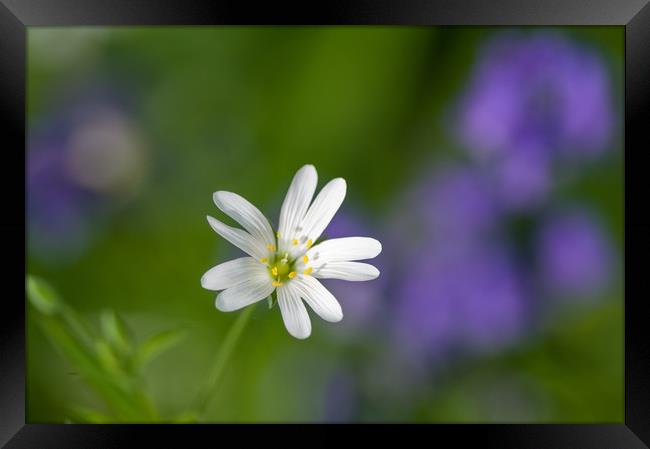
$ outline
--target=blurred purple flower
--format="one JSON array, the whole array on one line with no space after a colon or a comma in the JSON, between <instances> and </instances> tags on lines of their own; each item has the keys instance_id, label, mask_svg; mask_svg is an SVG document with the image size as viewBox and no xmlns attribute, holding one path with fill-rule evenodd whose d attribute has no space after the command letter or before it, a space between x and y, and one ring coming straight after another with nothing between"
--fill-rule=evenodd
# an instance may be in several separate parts
<instances>
[{"instance_id":1,"label":"blurred purple flower","mask_svg":"<svg viewBox=\"0 0 650 449\"><path fill-rule=\"evenodd\" d=\"M552 182L552 167L557 161L579 160L597 157L607 149L615 128L615 119L610 81L604 62L596 52L564 38L559 34L546 32L523 35L510 32L499 36L490 43L480 59L468 88L460 104L455 125L458 138L483 166L486 175L490 177L496 189L497 198L508 208L518 210L537 206L544 200Z\"/></svg>"},{"instance_id":2,"label":"blurred purple flower","mask_svg":"<svg viewBox=\"0 0 650 449\"><path fill-rule=\"evenodd\" d=\"M517 150L507 153L495 165L493 171L488 171L491 176L496 195L502 205L509 209L516 210L537 206L543 202L550 188L551 179L548 155L543 150L540 146L533 143L522 143Z\"/></svg>"},{"instance_id":3,"label":"blurred purple flower","mask_svg":"<svg viewBox=\"0 0 650 449\"><path fill-rule=\"evenodd\" d=\"M425 234L437 240L464 239L483 236L486 231L493 229L500 217L500 213L490 191L490 186L480 172L472 168L455 166L440 169L426 179L421 185L417 187L412 206L414 211L419 211L422 215Z\"/></svg>"},{"instance_id":4,"label":"blurred purple flower","mask_svg":"<svg viewBox=\"0 0 650 449\"><path fill-rule=\"evenodd\" d=\"M557 34L545 32L526 36L509 33L500 36L491 42L479 62L469 88L462 102L457 129L461 141L475 154L482 157L514 151L525 141L544 148L549 152L565 152L597 155L606 148L614 129L614 118L608 73L606 67L598 54Z\"/></svg>"},{"instance_id":5,"label":"blurred purple flower","mask_svg":"<svg viewBox=\"0 0 650 449\"><path fill-rule=\"evenodd\" d=\"M552 217L543 224L536 242L540 275L543 286L551 295L564 297L589 298L599 296L608 285L612 277L614 251L601 225L594 216L582 211L572 211Z\"/></svg>"},{"instance_id":6,"label":"blurred purple flower","mask_svg":"<svg viewBox=\"0 0 650 449\"><path fill-rule=\"evenodd\" d=\"M477 168L454 165L447 165L422 175L419 180L397 199L395 206L385 223L384 240L392 259L407 260L423 246L444 245L451 244L457 246L462 245L466 246L482 240L498 227L502 217L502 210L494 199L493 186L485 176ZM391 270L399 269L399 261Z\"/></svg>"},{"instance_id":7,"label":"blurred purple flower","mask_svg":"<svg viewBox=\"0 0 650 449\"><path fill-rule=\"evenodd\" d=\"M135 129L131 124L114 90L96 87L89 90L75 90L66 97L66 101L56 105L52 112L30 120L27 159L27 213L30 251L44 260L50 258L59 263L66 257L73 257L81 251L87 243L95 222L105 208L109 196L133 192L133 188L141 178L143 158L142 148Z\"/></svg>"},{"instance_id":8,"label":"blurred purple flower","mask_svg":"<svg viewBox=\"0 0 650 449\"><path fill-rule=\"evenodd\" d=\"M27 157L27 211L30 248L42 252L54 251L75 254L85 242L88 232L88 214L94 203L94 195L72 183L67 176L64 153L56 140L33 145Z\"/></svg>"},{"instance_id":9,"label":"blurred purple flower","mask_svg":"<svg viewBox=\"0 0 650 449\"><path fill-rule=\"evenodd\" d=\"M459 248L449 245L445 247L436 246L420 252L410 264L410 270L403 277L402 283L396 293L396 335L406 346L406 350L415 355L425 353L433 357L446 355L450 350L459 348L469 351L489 351L498 349L511 342L520 335L526 323L528 299L522 277L510 256L503 249L478 246Z\"/></svg>"}]
</instances>

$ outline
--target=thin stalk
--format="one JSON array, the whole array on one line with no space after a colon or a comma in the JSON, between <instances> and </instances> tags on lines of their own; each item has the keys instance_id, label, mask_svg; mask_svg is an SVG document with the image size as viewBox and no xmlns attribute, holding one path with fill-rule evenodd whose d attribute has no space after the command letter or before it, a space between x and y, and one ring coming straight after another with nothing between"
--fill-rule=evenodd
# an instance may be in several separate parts
<instances>
[{"instance_id":1,"label":"thin stalk","mask_svg":"<svg viewBox=\"0 0 650 449\"><path fill-rule=\"evenodd\" d=\"M217 354L210 374L200 397L199 398L200 404L198 408L198 417L203 416L210 401L215 395L225 368L244 330L256 305L251 305L243 310L239 315L229 330Z\"/></svg>"}]
</instances>

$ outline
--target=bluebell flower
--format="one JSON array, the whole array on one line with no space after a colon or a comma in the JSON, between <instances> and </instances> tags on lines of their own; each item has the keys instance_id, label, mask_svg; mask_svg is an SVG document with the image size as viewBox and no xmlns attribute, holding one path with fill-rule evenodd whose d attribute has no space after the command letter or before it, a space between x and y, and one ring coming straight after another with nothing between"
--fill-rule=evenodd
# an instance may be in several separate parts
<instances>
[{"instance_id":1,"label":"bluebell flower","mask_svg":"<svg viewBox=\"0 0 650 449\"><path fill-rule=\"evenodd\" d=\"M27 159L27 206L28 250L34 254L46 259L55 254L57 259L76 256L85 246L89 235L92 212L96 204L94 195L70 181L66 171L65 156L63 149L56 141L46 141L36 143L32 142Z\"/></svg>"},{"instance_id":2,"label":"bluebell flower","mask_svg":"<svg viewBox=\"0 0 650 449\"><path fill-rule=\"evenodd\" d=\"M397 337L409 352L431 358L449 356L454 349L469 352L488 352L500 349L516 341L525 329L528 317L529 297L524 278L512 257L502 248L496 245L485 245L460 248L449 245L445 247L435 246L424 248L412 262L409 270L396 294L397 299L395 329Z\"/></svg>"},{"instance_id":3,"label":"bluebell flower","mask_svg":"<svg viewBox=\"0 0 650 449\"><path fill-rule=\"evenodd\" d=\"M596 298L603 295L612 280L616 261L612 243L608 238L603 225L595 215L583 210L573 210L558 213L548 218L542 224L536 242L536 251L541 287L553 297L583 299Z\"/></svg>"},{"instance_id":4,"label":"bluebell flower","mask_svg":"<svg viewBox=\"0 0 650 449\"><path fill-rule=\"evenodd\" d=\"M552 168L565 162L593 159L603 154L608 148L616 128L615 114L612 96L612 82L605 63L596 51L574 42L557 33L539 32L529 34L510 32L501 34L487 45L477 64L457 112L455 130L457 137L467 150L485 167L505 204L516 209L538 205L548 192L552 179Z\"/></svg>"},{"instance_id":5,"label":"bluebell flower","mask_svg":"<svg viewBox=\"0 0 650 449\"><path fill-rule=\"evenodd\" d=\"M143 178L147 153L140 133L114 90L95 87L88 90L82 89L76 90L53 108L31 119L29 124L27 162L27 209L29 249L32 254L43 260L51 260L59 264L66 260L73 259L85 249L91 237L98 230L97 221L107 216L107 205L114 199L123 199L134 192Z\"/></svg>"}]
</instances>

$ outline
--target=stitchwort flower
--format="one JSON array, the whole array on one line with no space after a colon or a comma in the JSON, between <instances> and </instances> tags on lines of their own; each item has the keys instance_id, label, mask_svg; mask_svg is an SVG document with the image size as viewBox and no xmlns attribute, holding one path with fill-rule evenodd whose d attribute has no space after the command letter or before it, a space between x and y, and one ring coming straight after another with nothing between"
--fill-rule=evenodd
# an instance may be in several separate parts
<instances>
[{"instance_id":1,"label":"stitchwort flower","mask_svg":"<svg viewBox=\"0 0 650 449\"><path fill-rule=\"evenodd\" d=\"M311 165L304 165L294 177L281 207L278 230L274 231L265 216L254 206L242 197L232 192L218 191L212 196L218 208L241 225L244 230L229 226L210 216L208 222L215 232L249 255L220 264L207 271L201 279L201 285L208 290L221 291L216 298L216 308L225 312L238 310L275 294L285 326L292 336L303 340L311 334L311 322L303 300L323 319L330 322L339 322L343 317L341 306L333 295L317 279L340 279L350 281L365 281L377 278L380 272L374 266L355 261L374 258L382 251L380 241L366 237L353 237L335 238L315 244L341 205L346 193L346 181L341 178L334 179L325 185L312 202L317 182L316 169Z\"/></svg>"}]
</instances>

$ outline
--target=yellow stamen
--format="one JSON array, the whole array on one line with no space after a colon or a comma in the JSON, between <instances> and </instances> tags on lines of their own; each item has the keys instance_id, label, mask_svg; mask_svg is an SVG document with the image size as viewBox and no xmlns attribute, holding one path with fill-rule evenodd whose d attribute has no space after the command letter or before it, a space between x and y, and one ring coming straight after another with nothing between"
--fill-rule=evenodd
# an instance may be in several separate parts
<instances>
[{"instance_id":1,"label":"yellow stamen","mask_svg":"<svg viewBox=\"0 0 650 449\"><path fill-rule=\"evenodd\" d=\"M292 279L296 276L296 272L294 271L293 271L289 273L288 276L291 280Z\"/></svg>"},{"instance_id":2,"label":"yellow stamen","mask_svg":"<svg viewBox=\"0 0 650 449\"><path fill-rule=\"evenodd\" d=\"M279 238L281 237L281 235L279 231L276 232L276 237Z\"/></svg>"},{"instance_id":3,"label":"yellow stamen","mask_svg":"<svg viewBox=\"0 0 650 449\"><path fill-rule=\"evenodd\" d=\"M293 239L292 242L293 245L296 246L297 246L299 242L298 241L297 239Z\"/></svg>"},{"instance_id":4,"label":"yellow stamen","mask_svg":"<svg viewBox=\"0 0 650 449\"><path fill-rule=\"evenodd\" d=\"M274 276L278 276L278 269L277 267L273 267L271 270L272 275Z\"/></svg>"},{"instance_id":5,"label":"yellow stamen","mask_svg":"<svg viewBox=\"0 0 650 449\"><path fill-rule=\"evenodd\" d=\"M309 259L310 258L306 255L303 256L303 261L305 264L308 263Z\"/></svg>"},{"instance_id":6,"label":"yellow stamen","mask_svg":"<svg viewBox=\"0 0 650 449\"><path fill-rule=\"evenodd\" d=\"M313 245L313 241L310 239L309 239L306 244L307 248L309 248Z\"/></svg>"},{"instance_id":7,"label":"yellow stamen","mask_svg":"<svg viewBox=\"0 0 650 449\"><path fill-rule=\"evenodd\" d=\"M267 244L267 246L266 246L269 251L274 251L276 250L276 246L273 244Z\"/></svg>"},{"instance_id":8,"label":"yellow stamen","mask_svg":"<svg viewBox=\"0 0 650 449\"><path fill-rule=\"evenodd\" d=\"M311 267L309 267L303 271L304 276L305 275L309 275L313 270L313 268Z\"/></svg>"},{"instance_id":9,"label":"yellow stamen","mask_svg":"<svg viewBox=\"0 0 650 449\"><path fill-rule=\"evenodd\" d=\"M266 263L268 262L268 258L264 257L265 258L261 258L260 261L262 263Z\"/></svg>"},{"instance_id":10,"label":"yellow stamen","mask_svg":"<svg viewBox=\"0 0 650 449\"><path fill-rule=\"evenodd\" d=\"M277 287L284 285L281 283L283 282L276 281L272 281L272 286Z\"/></svg>"}]
</instances>

